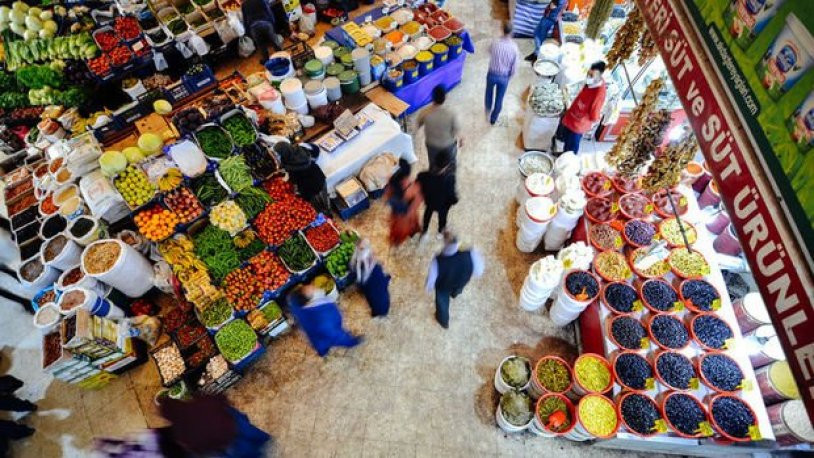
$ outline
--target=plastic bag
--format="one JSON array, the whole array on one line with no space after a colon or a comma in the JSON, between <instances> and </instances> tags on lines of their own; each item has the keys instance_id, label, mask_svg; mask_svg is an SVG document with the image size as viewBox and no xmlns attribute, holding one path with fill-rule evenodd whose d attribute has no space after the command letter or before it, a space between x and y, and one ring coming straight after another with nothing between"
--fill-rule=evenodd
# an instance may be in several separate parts
<instances>
[{"instance_id":1,"label":"plastic bag","mask_svg":"<svg viewBox=\"0 0 814 458\"><path fill-rule=\"evenodd\" d=\"M115 222L129 215L130 211L119 193L111 184L109 180L104 176L100 170L95 170L82 177L79 181L80 193L94 216L100 217L109 222Z\"/></svg>"},{"instance_id":2,"label":"plastic bag","mask_svg":"<svg viewBox=\"0 0 814 458\"><path fill-rule=\"evenodd\" d=\"M203 56L209 53L210 48L208 44L199 35L194 32L191 32L191 37L189 43L192 48L199 56Z\"/></svg>"},{"instance_id":3,"label":"plastic bag","mask_svg":"<svg viewBox=\"0 0 814 458\"><path fill-rule=\"evenodd\" d=\"M247 36L243 36L239 39L238 48L238 52L241 57L246 58L250 56L256 49L252 39Z\"/></svg>"},{"instance_id":4,"label":"plastic bag","mask_svg":"<svg viewBox=\"0 0 814 458\"><path fill-rule=\"evenodd\" d=\"M125 320L126 331L125 335L142 340L151 346L154 346L160 335L161 325L160 320L156 317L141 315Z\"/></svg>"},{"instance_id":5,"label":"plastic bag","mask_svg":"<svg viewBox=\"0 0 814 458\"><path fill-rule=\"evenodd\" d=\"M153 61L156 71L162 71L168 68L168 64L166 59L163 53L154 50L153 55Z\"/></svg>"},{"instance_id":6,"label":"plastic bag","mask_svg":"<svg viewBox=\"0 0 814 458\"><path fill-rule=\"evenodd\" d=\"M243 37L246 33L245 28L241 19L237 12L227 12L229 27L230 25L237 37Z\"/></svg>"},{"instance_id":7,"label":"plastic bag","mask_svg":"<svg viewBox=\"0 0 814 458\"><path fill-rule=\"evenodd\" d=\"M174 289L172 283L172 278L173 274L172 269L166 261L162 260L153 265L154 275L153 280L154 284L158 289L167 294L174 294Z\"/></svg>"},{"instance_id":8,"label":"plastic bag","mask_svg":"<svg viewBox=\"0 0 814 458\"><path fill-rule=\"evenodd\" d=\"M363 167L359 175L360 180L369 192L376 191L385 187L390 177L395 171L398 161L394 155L389 153L384 153L369 160Z\"/></svg>"},{"instance_id":9,"label":"plastic bag","mask_svg":"<svg viewBox=\"0 0 814 458\"><path fill-rule=\"evenodd\" d=\"M223 43L229 43L238 38L240 38L238 34L230 24L228 19L222 19L215 22L214 25L215 29Z\"/></svg>"},{"instance_id":10,"label":"plastic bag","mask_svg":"<svg viewBox=\"0 0 814 458\"><path fill-rule=\"evenodd\" d=\"M177 43L176 41L176 48L182 55L185 59L187 59L191 58L194 54L192 50L182 42L178 41Z\"/></svg>"}]
</instances>

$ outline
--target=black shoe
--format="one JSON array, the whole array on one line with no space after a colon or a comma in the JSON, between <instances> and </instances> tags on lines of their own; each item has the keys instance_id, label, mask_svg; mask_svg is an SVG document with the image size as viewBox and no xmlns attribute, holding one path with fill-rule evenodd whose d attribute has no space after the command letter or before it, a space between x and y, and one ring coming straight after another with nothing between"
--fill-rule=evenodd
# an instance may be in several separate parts
<instances>
[{"instance_id":1,"label":"black shoe","mask_svg":"<svg viewBox=\"0 0 814 458\"><path fill-rule=\"evenodd\" d=\"M525 57L525 61L531 62L535 62L537 60L537 56L536 53L532 53Z\"/></svg>"}]
</instances>

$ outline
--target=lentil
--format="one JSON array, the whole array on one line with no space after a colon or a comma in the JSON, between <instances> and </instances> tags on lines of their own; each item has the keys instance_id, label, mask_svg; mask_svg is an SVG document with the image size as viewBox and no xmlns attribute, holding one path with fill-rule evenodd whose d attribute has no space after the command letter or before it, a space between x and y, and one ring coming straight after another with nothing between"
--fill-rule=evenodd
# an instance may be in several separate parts
<instances>
[{"instance_id":1,"label":"lentil","mask_svg":"<svg viewBox=\"0 0 814 458\"><path fill-rule=\"evenodd\" d=\"M641 339L646 337L646 330L639 320L628 316L622 316L613 320L611 327L611 334L618 344L624 349L637 350L641 349Z\"/></svg>"},{"instance_id":2,"label":"lentil","mask_svg":"<svg viewBox=\"0 0 814 458\"><path fill-rule=\"evenodd\" d=\"M712 305L713 301L720 298L720 296L715 288L709 283L703 280L686 280L681 287L681 294L685 299L690 301L695 308L704 311L709 311L713 310Z\"/></svg>"},{"instance_id":3,"label":"lentil","mask_svg":"<svg viewBox=\"0 0 814 458\"><path fill-rule=\"evenodd\" d=\"M621 414L627 426L634 431L643 435L651 435L654 429L656 421L662 418L657 406L653 400L647 396L635 393L627 396L622 400L620 408Z\"/></svg>"},{"instance_id":4,"label":"lentil","mask_svg":"<svg viewBox=\"0 0 814 458\"><path fill-rule=\"evenodd\" d=\"M647 246L651 244L656 231L655 226L644 221L635 219L627 222L624 227L625 235L632 244L639 246Z\"/></svg>"},{"instance_id":5,"label":"lentil","mask_svg":"<svg viewBox=\"0 0 814 458\"><path fill-rule=\"evenodd\" d=\"M567 274L565 285L568 292L574 296L584 293L587 295L587 299L591 299L595 297L599 291L599 287L598 283L594 277L588 273L583 271L577 271Z\"/></svg>"},{"instance_id":6,"label":"lentil","mask_svg":"<svg viewBox=\"0 0 814 458\"><path fill-rule=\"evenodd\" d=\"M675 291L666 281L655 279L644 281L642 288L642 296L646 303L650 305L654 309L658 311L665 312L670 310L674 307L674 303L678 300L678 296Z\"/></svg>"},{"instance_id":7,"label":"lentil","mask_svg":"<svg viewBox=\"0 0 814 458\"><path fill-rule=\"evenodd\" d=\"M726 340L732 338L733 334L731 328L722 320L716 316L712 315L699 315L692 321L692 328L698 341L705 346L715 349L720 349L724 347Z\"/></svg>"},{"instance_id":8,"label":"lentil","mask_svg":"<svg viewBox=\"0 0 814 458\"><path fill-rule=\"evenodd\" d=\"M571 379L568 368L560 361L549 358L540 362L537 368L537 374L540 384L548 391L559 393L565 391L571 383Z\"/></svg>"},{"instance_id":9,"label":"lentil","mask_svg":"<svg viewBox=\"0 0 814 458\"><path fill-rule=\"evenodd\" d=\"M576 378L585 389L592 392L602 392L611 384L611 374L603 359L593 356L583 356L577 360L574 370Z\"/></svg>"},{"instance_id":10,"label":"lentil","mask_svg":"<svg viewBox=\"0 0 814 458\"><path fill-rule=\"evenodd\" d=\"M638 295L635 289L629 285L622 283L614 283L607 286L605 290L605 297L607 305L614 310L620 313L628 313L633 311L633 304L638 299Z\"/></svg>"},{"instance_id":11,"label":"lentil","mask_svg":"<svg viewBox=\"0 0 814 458\"><path fill-rule=\"evenodd\" d=\"M601 250L614 250L620 248L619 242L621 242L620 233L615 229L606 223L592 225L590 232L591 241Z\"/></svg>"},{"instance_id":12,"label":"lentil","mask_svg":"<svg viewBox=\"0 0 814 458\"><path fill-rule=\"evenodd\" d=\"M24 264L20 270L20 275L25 281L32 282L38 278L42 273L44 269L43 265L39 259L32 259Z\"/></svg>"},{"instance_id":13,"label":"lentil","mask_svg":"<svg viewBox=\"0 0 814 458\"><path fill-rule=\"evenodd\" d=\"M681 393L677 393L670 396L664 404L664 412L671 425L678 431L684 434L693 436L697 434L700 423L706 421L706 415L703 409L694 398L686 394Z\"/></svg>"},{"instance_id":14,"label":"lentil","mask_svg":"<svg viewBox=\"0 0 814 458\"><path fill-rule=\"evenodd\" d=\"M636 390L642 390L646 389L646 380L653 377L652 368L645 358L637 354L629 353L623 353L616 358L614 367L618 379L621 384Z\"/></svg>"},{"instance_id":15,"label":"lentil","mask_svg":"<svg viewBox=\"0 0 814 458\"><path fill-rule=\"evenodd\" d=\"M44 253L44 258L45 262L49 262L56 258L60 254L67 244L68 240L64 235L58 235L52 239L47 242Z\"/></svg>"},{"instance_id":16,"label":"lentil","mask_svg":"<svg viewBox=\"0 0 814 458\"><path fill-rule=\"evenodd\" d=\"M587 431L595 436L604 437L608 436L613 433L617 426L618 421L614 407L608 399L602 396L594 395L596 396L587 396L581 399L578 406L580 421Z\"/></svg>"},{"instance_id":17,"label":"lentil","mask_svg":"<svg viewBox=\"0 0 814 458\"><path fill-rule=\"evenodd\" d=\"M696 374L693 366L688 358L676 352L665 352L658 356L656 363L656 370L666 384L675 389L682 390L690 389L690 381Z\"/></svg>"},{"instance_id":18,"label":"lentil","mask_svg":"<svg viewBox=\"0 0 814 458\"><path fill-rule=\"evenodd\" d=\"M570 427L572 421L570 413L566 403L559 396L550 395L545 397L539 404L538 410L538 414L543 425L547 429L554 432L558 432L566 430ZM556 428L548 428L548 418L556 412L562 412L565 416L565 421Z\"/></svg>"},{"instance_id":19,"label":"lentil","mask_svg":"<svg viewBox=\"0 0 814 458\"><path fill-rule=\"evenodd\" d=\"M650 327L653 338L662 345L668 348L679 349L685 347L689 340L689 336L687 330L682 322L677 318L667 315L657 315L652 319Z\"/></svg>"},{"instance_id":20,"label":"lentil","mask_svg":"<svg viewBox=\"0 0 814 458\"><path fill-rule=\"evenodd\" d=\"M734 391L738 389L744 378L742 371L735 361L726 355L718 354L708 354L701 362L700 371L706 379L714 388L724 391Z\"/></svg>"},{"instance_id":21,"label":"lentil","mask_svg":"<svg viewBox=\"0 0 814 458\"><path fill-rule=\"evenodd\" d=\"M737 438L743 438L748 437L749 427L756 424L756 420L750 408L742 400L732 397L719 397L712 402L711 409L711 415L717 425L724 433Z\"/></svg>"}]
</instances>

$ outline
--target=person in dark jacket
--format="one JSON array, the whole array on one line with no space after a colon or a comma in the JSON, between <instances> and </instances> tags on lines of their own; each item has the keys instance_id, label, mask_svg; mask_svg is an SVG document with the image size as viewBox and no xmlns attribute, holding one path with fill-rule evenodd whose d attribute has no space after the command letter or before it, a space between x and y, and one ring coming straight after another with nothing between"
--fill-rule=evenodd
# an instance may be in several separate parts
<instances>
[{"instance_id":1,"label":"person in dark jacket","mask_svg":"<svg viewBox=\"0 0 814 458\"><path fill-rule=\"evenodd\" d=\"M320 290L309 284L291 292L288 296L289 309L316 352L322 357L326 356L334 346L351 348L362 342L362 338L351 334L343 328L342 316L337 304L329 298Z\"/></svg>"},{"instance_id":2,"label":"person in dark jacket","mask_svg":"<svg viewBox=\"0 0 814 458\"><path fill-rule=\"evenodd\" d=\"M449 306L450 298L454 298L461 294L464 288L473 277L478 278L483 274L484 268L483 258L475 248L461 250L456 236L447 230L444 234L444 247L440 253L434 257L430 264L425 287L428 293L435 289L436 320L445 329L449 327Z\"/></svg>"},{"instance_id":3,"label":"person in dark jacket","mask_svg":"<svg viewBox=\"0 0 814 458\"><path fill-rule=\"evenodd\" d=\"M456 179L450 153L442 150L435 158L435 162L428 171L419 173L416 180L420 185L425 207L423 218L422 242L426 241L430 223L433 213L438 213L438 233L440 237L446 228L449 209L459 201L456 192Z\"/></svg>"},{"instance_id":4,"label":"person in dark jacket","mask_svg":"<svg viewBox=\"0 0 814 458\"><path fill-rule=\"evenodd\" d=\"M37 411L37 406L30 401L18 399L13 393L23 386L23 382L15 377L9 375L0 376L0 411L28 412ZM32 435L35 431L35 429L23 424L8 420L0 420L0 458L7 456L10 440L18 440Z\"/></svg>"},{"instance_id":5,"label":"person in dark jacket","mask_svg":"<svg viewBox=\"0 0 814 458\"><path fill-rule=\"evenodd\" d=\"M245 28L247 33L253 40L256 48L260 51L261 55L260 63L263 64L269 59L268 46L272 45L276 50L280 50L282 43L276 31L276 26L274 16L266 0L244 0L241 7L242 15Z\"/></svg>"},{"instance_id":6,"label":"person in dark jacket","mask_svg":"<svg viewBox=\"0 0 814 458\"><path fill-rule=\"evenodd\" d=\"M385 316L389 313L390 303L390 297L388 288L391 278L384 270L380 263L376 260L370 246L370 242L366 239L360 239L357 243L353 256L351 260L351 265L356 276L356 280L362 290L371 309L372 317Z\"/></svg>"},{"instance_id":7,"label":"person in dark jacket","mask_svg":"<svg viewBox=\"0 0 814 458\"><path fill-rule=\"evenodd\" d=\"M282 166L288 174L289 180L296 188L299 194L319 211L327 215L330 215L330 203L327 192L326 177L316 161L319 154L319 148L315 145L308 143L302 143L296 146L286 142L279 142L274 147L275 152L279 155Z\"/></svg>"}]
</instances>

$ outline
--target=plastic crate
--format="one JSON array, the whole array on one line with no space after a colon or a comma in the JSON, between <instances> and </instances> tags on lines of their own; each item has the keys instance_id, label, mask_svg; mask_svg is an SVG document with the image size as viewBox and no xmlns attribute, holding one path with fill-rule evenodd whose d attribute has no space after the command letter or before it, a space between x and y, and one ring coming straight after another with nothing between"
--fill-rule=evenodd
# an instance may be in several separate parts
<instances>
[{"instance_id":1,"label":"plastic crate","mask_svg":"<svg viewBox=\"0 0 814 458\"><path fill-rule=\"evenodd\" d=\"M335 283L338 290L342 291L356 282L356 272L352 269L343 277L337 278L331 275Z\"/></svg>"},{"instance_id":2,"label":"plastic crate","mask_svg":"<svg viewBox=\"0 0 814 458\"><path fill-rule=\"evenodd\" d=\"M346 221L360 213L365 210L370 208L370 197L366 197L354 205L349 207L345 206L344 202L340 199L334 199L333 202L335 208L340 217L344 221Z\"/></svg>"},{"instance_id":3,"label":"plastic crate","mask_svg":"<svg viewBox=\"0 0 814 458\"><path fill-rule=\"evenodd\" d=\"M215 74L209 66L203 65L203 71L194 75L186 74L182 76L182 81L190 93L196 93L201 91L218 82L217 81Z\"/></svg>"},{"instance_id":4,"label":"plastic crate","mask_svg":"<svg viewBox=\"0 0 814 458\"><path fill-rule=\"evenodd\" d=\"M133 124L137 120L145 116L150 113L151 109L152 108L139 103L136 103L135 105L121 112L114 117L114 121L117 120L122 127Z\"/></svg>"},{"instance_id":5,"label":"plastic crate","mask_svg":"<svg viewBox=\"0 0 814 458\"><path fill-rule=\"evenodd\" d=\"M190 91L185 84L181 80L167 87L165 92L169 99L169 102L174 105L179 102L187 98L191 95Z\"/></svg>"},{"instance_id":6,"label":"plastic crate","mask_svg":"<svg viewBox=\"0 0 814 458\"><path fill-rule=\"evenodd\" d=\"M233 370L239 373L244 373L246 369L247 369L261 358L266 351L266 347L265 347L258 342L254 350L240 360L235 362L229 362L229 363Z\"/></svg>"}]
</instances>

